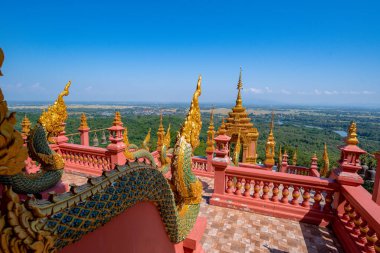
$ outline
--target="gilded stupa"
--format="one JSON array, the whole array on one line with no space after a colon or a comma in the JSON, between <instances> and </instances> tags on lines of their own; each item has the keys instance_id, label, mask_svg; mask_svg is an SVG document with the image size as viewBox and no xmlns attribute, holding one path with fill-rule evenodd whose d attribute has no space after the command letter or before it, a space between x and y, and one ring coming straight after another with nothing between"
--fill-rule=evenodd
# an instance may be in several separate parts
<instances>
[{"instance_id":1,"label":"gilded stupa","mask_svg":"<svg viewBox=\"0 0 380 253\"><path fill-rule=\"evenodd\" d=\"M241 90L243 89L242 76L242 72L240 68L239 80L237 85L238 93L236 101L236 105L232 108L232 112L230 112L225 124L226 131L226 135L231 137L230 143L237 143L237 139L240 131L240 142L243 148L242 162L256 164L257 155L256 150L259 133L257 129L251 121L245 108L242 104Z\"/></svg>"}]
</instances>

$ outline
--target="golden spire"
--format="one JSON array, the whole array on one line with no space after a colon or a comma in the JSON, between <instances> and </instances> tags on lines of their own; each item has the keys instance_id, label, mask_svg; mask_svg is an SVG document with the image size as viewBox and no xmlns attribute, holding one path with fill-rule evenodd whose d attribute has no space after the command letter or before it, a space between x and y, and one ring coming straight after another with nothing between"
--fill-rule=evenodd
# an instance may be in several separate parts
<instances>
[{"instance_id":1,"label":"golden spire","mask_svg":"<svg viewBox=\"0 0 380 253\"><path fill-rule=\"evenodd\" d=\"M234 107L240 107L238 108L242 107L242 100L241 93L241 89L243 89L242 76L242 69L240 66L240 71L238 84L237 85L238 93L236 101L236 106Z\"/></svg>"},{"instance_id":2,"label":"golden spire","mask_svg":"<svg viewBox=\"0 0 380 253\"><path fill-rule=\"evenodd\" d=\"M82 113L81 116L81 121L79 129L86 129L88 128L87 119L85 113Z\"/></svg>"},{"instance_id":3,"label":"golden spire","mask_svg":"<svg viewBox=\"0 0 380 253\"><path fill-rule=\"evenodd\" d=\"M292 159L292 165L296 166L297 164L297 146L296 149L294 151Z\"/></svg>"},{"instance_id":4,"label":"golden spire","mask_svg":"<svg viewBox=\"0 0 380 253\"><path fill-rule=\"evenodd\" d=\"M328 176L329 166L329 160L327 146L325 142L324 147L323 160L323 164L320 172L320 176L322 177L326 177Z\"/></svg>"},{"instance_id":5,"label":"golden spire","mask_svg":"<svg viewBox=\"0 0 380 253\"><path fill-rule=\"evenodd\" d=\"M226 132L225 120L223 117L222 122L222 124L220 126L218 130L218 135L224 135Z\"/></svg>"},{"instance_id":6,"label":"golden spire","mask_svg":"<svg viewBox=\"0 0 380 253\"><path fill-rule=\"evenodd\" d=\"M275 139L273 134L274 122L274 113L272 110L272 117L270 125L270 129L266 144L265 155L266 153L264 164L269 167L269 166L273 166L275 162L274 160L275 154Z\"/></svg>"},{"instance_id":7,"label":"golden spire","mask_svg":"<svg viewBox=\"0 0 380 253\"><path fill-rule=\"evenodd\" d=\"M25 115L21 124L22 128L22 132L21 130L23 136L27 137L29 135L31 123L29 119L28 119L26 115Z\"/></svg>"},{"instance_id":8,"label":"golden spire","mask_svg":"<svg viewBox=\"0 0 380 253\"><path fill-rule=\"evenodd\" d=\"M48 141L53 142L52 136L53 137L59 136L59 133L63 132L65 128L64 124L68 116L67 112L67 108L65 103L63 97L69 95L69 89L71 82L69 81L66 85L64 89L59 95L57 99L53 105L49 106L47 110L42 113L38 121L45 129L48 133Z\"/></svg>"},{"instance_id":9,"label":"golden spire","mask_svg":"<svg viewBox=\"0 0 380 253\"><path fill-rule=\"evenodd\" d=\"M121 120L121 115L119 111L116 111L115 114L113 122L113 126L122 126L123 124Z\"/></svg>"},{"instance_id":10,"label":"golden spire","mask_svg":"<svg viewBox=\"0 0 380 253\"><path fill-rule=\"evenodd\" d=\"M199 144L199 136L201 129L202 125L201 116L198 99L201 94L201 84L202 78L200 74L197 84L196 89L194 93L190 108L184 123L183 124L180 131L180 136L184 137L188 143L190 143L193 149L194 150Z\"/></svg>"},{"instance_id":11,"label":"golden spire","mask_svg":"<svg viewBox=\"0 0 380 253\"><path fill-rule=\"evenodd\" d=\"M1 71L1 69L4 59L4 54L2 49L0 47L0 76L4 76L3 75Z\"/></svg>"},{"instance_id":12,"label":"golden spire","mask_svg":"<svg viewBox=\"0 0 380 253\"><path fill-rule=\"evenodd\" d=\"M356 123L353 121L352 121L347 131L346 144L349 145L357 145L359 142L357 138L357 132Z\"/></svg>"},{"instance_id":13,"label":"golden spire","mask_svg":"<svg viewBox=\"0 0 380 253\"><path fill-rule=\"evenodd\" d=\"M126 150L128 150L129 145L128 130L126 126L125 127L123 134L123 141L126 147Z\"/></svg>"},{"instance_id":14,"label":"golden spire","mask_svg":"<svg viewBox=\"0 0 380 253\"><path fill-rule=\"evenodd\" d=\"M214 109L212 109L210 116L210 121L207 133L207 146L206 151L209 152L213 152L214 150L214 142L215 144L214 137L215 133L213 121L213 117Z\"/></svg>"},{"instance_id":15,"label":"golden spire","mask_svg":"<svg viewBox=\"0 0 380 253\"><path fill-rule=\"evenodd\" d=\"M145 137L142 145L143 147L144 148L149 151L149 144L151 136L151 128L149 128L147 135Z\"/></svg>"},{"instance_id":16,"label":"golden spire","mask_svg":"<svg viewBox=\"0 0 380 253\"><path fill-rule=\"evenodd\" d=\"M167 149L170 147L171 139L170 131L171 125L169 124L166 134L163 141L163 145L165 145Z\"/></svg>"},{"instance_id":17,"label":"golden spire","mask_svg":"<svg viewBox=\"0 0 380 253\"><path fill-rule=\"evenodd\" d=\"M164 144L165 133L163 125L163 118L162 113L161 111L160 118L160 122L159 127L157 133L157 150L160 151L162 150L163 142Z\"/></svg>"},{"instance_id":18,"label":"golden spire","mask_svg":"<svg viewBox=\"0 0 380 253\"><path fill-rule=\"evenodd\" d=\"M237 140L235 148L233 155L233 164L234 162L235 166L239 166L239 160L240 156L241 144L240 140L241 134L240 134L241 132L239 128L238 137L237 135Z\"/></svg>"}]
</instances>

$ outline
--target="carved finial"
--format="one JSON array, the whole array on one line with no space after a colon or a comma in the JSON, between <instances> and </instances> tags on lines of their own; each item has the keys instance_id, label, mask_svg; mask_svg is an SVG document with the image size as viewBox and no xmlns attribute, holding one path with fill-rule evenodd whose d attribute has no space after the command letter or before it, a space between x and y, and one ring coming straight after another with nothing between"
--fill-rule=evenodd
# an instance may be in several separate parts
<instances>
[{"instance_id":1,"label":"carved finial","mask_svg":"<svg viewBox=\"0 0 380 253\"><path fill-rule=\"evenodd\" d=\"M201 116L198 99L201 94L201 84L202 78L200 74L197 84L190 107L190 108L185 121L181 128L180 132L180 136L182 136L185 138L187 142L191 144L193 151L199 144L199 136L201 129L202 125Z\"/></svg>"},{"instance_id":2,"label":"carved finial","mask_svg":"<svg viewBox=\"0 0 380 253\"><path fill-rule=\"evenodd\" d=\"M242 103L241 90L243 89L242 76L242 69L240 66L240 71L238 84L237 85L238 93L236 101L236 107L242 107Z\"/></svg>"},{"instance_id":3,"label":"carved finial","mask_svg":"<svg viewBox=\"0 0 380 253\"><path fill-rule=\"evenodd\" d=\"M26 137L29 135L31 124L30 120L28 119L26 115L25 115L21 124L22 128L22 132L21 130L23 136Z\"/></svg>"},{"instance_id":4,"label":"carved finial","mask_svg":"<svg viewBox=\"0 0 380 253\"><path fill-rule=\"evenodd\" d=\"M328 176L329 168L329 160L327 146L325 142L324 147L323 160L323 164L320 172L320 176L322 177L326 177Z\"/></svg>"},{"instance_id":5,"label":"carved finial","mask_svg":"<svg viewBox=\"0 0 380 253\"><path fill-rule=\"evenodd\" d=\"M14 129L16 122L15 112L8 114L8 107L3 95L1 88L0 89L0 153L0 175L14 175L22 171L25 166L25 161L27 157L27 150L24 145L23 147L24 141L20 133Z\"/></svg>"},{"instance_id":6,"label":"carved finial","mask_svg":"<svg viewBox=\"0 0 380 253\"><path fill-rule=\"evenodd\" d=\"M239 162L241 146L240 138L241 136L241 131L239 127L239 129L237 139L236 145L235 148L233 155L233 163L236 165L234 166L239 166Z\"/></svg>"},{"instance_id":7,"label":"carved finial","mask_svg":"<svg viewBox=\"0 0 380 253\"><path fill-rule=\"evenodd\" d=\"M81 116L81 120L80 127L81 129L88 128L87 119L85 113L82 113Z\"/></svg>"},{"instance_id":8,"label":"carved finial","mask_svg":"<svg viewBox=\"0 0 380 253\"><path fill-rule=\"evenodd\" d=\"M222 124L220 126L218 130L218 135L222 135L226 134L226 131L225 120L223 117L222 122Z\"/></svg>"},{"instance_id":9,"label":"carved finial","mask_svg":"<svg viewBox=\"0 0 380 253\"><path fill-rule=\"evenodd\" d=\"M149 151L149 144L151 136L151 128L149 128L148 132L143 142L142 147L147 150Z\"/></svg>"},{"instance_id":10,"label":"carved finial","mask_svg":"<svg viewBox=\"0 0 380 253\"><path fill-rule=\"evenodd\" d=\"M163 117L162 112L161 110L160 117L160 122L159 127L157 133L157 150L160 151L162 150L162 147L164 144L165 133L163 125Z\"/></svg>"},{"instance_id":11,"label":"carved finial","mask_svg":"<svg viewBox=\"0 0 380 253\"><path fill-rule=\"evenodd\" d=\"M119 111L117 111L116 110L114 120L113 122L113 126L122 126L123 124L121 120L121 115Z\"/></svg>"},{"instance_id":12,"label":"carved finial","mask_svg":"<svg viewBox=\"0 0 380 253\"><path fill-rule=\"evenodd\" d=\"M357 132L356 123L353 121L352 121L349 127L347 132L346 143L348 145L357 145L359 142L357 138Z\"/></svg>"},{"instance_id":13,"label":"carved finial","mask_svg":"<svg viewBox=\"0 0 380 253\"><path fill-rule=\"evenodd\" d=\"M213 108L210 115L210 121L207 133L207 140L206 145L207 143L206 151L211 152L215 151L214 150L214 142L215 144L214 137L215 133L214 129L213 118L213 114L214 108Z\"/></svg>"},{"instance_id":14,"label":"carved finial","mask_svg":"<svg viewBox=\"0 0 380 253\"><path fill-rule=\"evenodd\" d=\"M266 160L265 158L264 164L269 167L269 166L273 166L275 163L274 159L275 155L275 140L273 132L274 124L274 114L272 110L272 117L270 125L270 129L267 140L265 148L265 154Z\"/></svg>"},{"instance_id":15,"label":"carved finial","mask_svg":"<svg viewBox=\"0 0 380 253\"><path fill-rule=\"evenodd\" d=\"M170 131L171 125L169 124L166 134L163 141L163 145L164 145L168 148L170 147L171 139Z\"/></svg>"},{"instance_id":16,"label":"carved finial","mask_svg":"<svg viewBox=\"0 0 380 253\"><path fill-rule=\"evenodd\" d=\"M0 47L0 76L4 76L3 75L1 71L1 69L4 59L4 54L2 49Z\"/></svg>"},{"instance_id":17,"label":"carved finial","mask_svg":"<svg viewBox=\"0 0 380 253\"><path fill-rule=\"evenodd\" d=\"M292 159L292 163L295 167L297 164L297 146L296 149L294 151Z\"/></svg>"},{"instance_id":18,"label":"carved finial","mask_svg":"<svg viewBox=\"0 0 380 253\"><path fill-rule=\"evenodd\" d=\"M63 97L69 95L69 88L71 84L70 80L66 85L64 89L59 95L57 99L53 105L49 106L47 110L42 113L38 121L45 129L48 133L48 141L53 142L52 137L58 137L59 133L63 132L65 128L64 124L68 116L67 112L67 108L65 103Z\"/></svg>"}]
</instances>

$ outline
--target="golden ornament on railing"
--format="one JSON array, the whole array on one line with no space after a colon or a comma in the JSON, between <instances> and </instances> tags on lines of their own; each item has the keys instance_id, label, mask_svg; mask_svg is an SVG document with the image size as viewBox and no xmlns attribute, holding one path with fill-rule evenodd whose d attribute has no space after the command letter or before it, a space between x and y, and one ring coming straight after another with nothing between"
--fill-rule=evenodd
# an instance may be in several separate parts
<instances>
[{"instance_id":1,"label":"golden ornament on railing","mask_svg":"<svg viewBox=\"0 0 380 253\"><path fill-rule=\"evenodd\" d=\"M206 145L207 143L206 151L209 152L213 152L214 150L214 143L215 145L214 136L215 134L213 120L213 113L214 109L213 108L210 114L210 121L207 133L207 140Z\"/></svg>"},{"instance_id":2,"label":"golden ornament on railing","mask_svg":"<svg viewBox=\"0 0 380 253\"><path fill-rule=\"evenodd\" d=\"M113 122L113 126L122 126L123 124L121 120L121 115L119 111L117 111L116 110L114 120Z\"/></svg>"},{"instance_id":3,"label":"golden ornament on railing","mask_svg":"<svg viewBox=\"0 0 380 253\"><path fill-rule=\"evenodd\" d=\"M238 137L237 135L237 140L233 155L233 162L235 166L239 166L240 153L241 149L241 142L240 140L241 136L241 132L239 128Z\"/></svg>"},{"instance_id":4,"label":"golden ornament on railing","mask_svg":"<svg viewBox=\"0 0 380 253\"><path fill-rule=\"evenodd\" d=\"M22 128L22 132L21 130L23 136L27 137L29 134L31 130L30 127L31 127L31 123L29 119L28 119L26 115L25 115L21 124Z\"/></svg>"},{"instance_id":5,"label":"golden ornament on railing","mask_svg":"<svg viewBox=\"0 0 380 253\"><path fill-rule=\"evenodd\" d=\"M88 128L87 118L86 117L85 113L83 113L82 112L81 117L80 129L84 129Z\"/></svg>"},{"instance_id":6,"label":"golden ornament on railing","mask_svg":"<svg viewBox=\"0 0 380 253\"><path fill-rule=\"evenodd\" d=\"M67 108L65 103L63 97L69 95L69 89L71 82L69 81L66 85L64 89L59 95L57 99L52 106L49 106L47 110L42 113L38 121L38 122L42 124L48 134L48 138L49 142L54 142L53 137L58 137L59 133L63 132L65 128L64 124L68 116L67 112Z\"/></svg>"},{"instance_id":7,"label":"golden ornament on railing","mask_svg":"<svg viewBox=\"0 0 380 253\"><path fill-rule=\"evenodd\" d=\"M225 119L223 117L222 122L219 128L217 133L219 134L217 135L225 135L226 133Z\"/></svg>"},{"instance_id":8,"label":"golden ornament on railing","mask_svg":"<svg viewBox=\"0 0 380 253\"><path fill-rule=\"evenodd\" d=\"M347 132L346 143L348 145L357 145L359 142L357 138L357 130L356 123L353 121L352 121L349 127Z\"/></svg>"},{"instance_id":9,"label":"golden ornament on railing","mask_svg":"<svg viewBox=\"0 0 380 253\"><path fill-rule=\"evenodd\" d=\"M201 94L201 83L202 79L201 74L198 79L196 91L195 92L191 103L190 108L185 121L181 128L180 133L181 136L185 137L186 141L191 144L193 150L197 147L199 146L199 136L201 129L202 125L201 116L198 99Z\"/></svg>"},{"instance_id":10,"label":"golden ornament on railing","mask_svg":"<svg viewBox=\"0 0 380 253\"><path fill-rule=\"evenodd\" d=\"M169 124L166 134L163 141L163 145L165 145L167 149L170 147L171 139L170 131L171 125Z\"/></svg>"}]
</instances>

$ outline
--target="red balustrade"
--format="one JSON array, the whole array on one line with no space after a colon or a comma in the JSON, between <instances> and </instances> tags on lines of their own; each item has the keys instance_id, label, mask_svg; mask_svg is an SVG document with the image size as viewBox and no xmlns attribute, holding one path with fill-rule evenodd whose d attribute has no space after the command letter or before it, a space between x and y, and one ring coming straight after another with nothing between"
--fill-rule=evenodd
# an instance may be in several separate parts
<instances>
[{"instance_id":1,"label":"red balustrade","mask_svg":"<svg viewBox=\"0 0 380 253\"><path fill-rule=\"evenodd\" d=\"M334 216L334 210L332 206L333 200L333 196L338 190L339 185L332 180L300 175L292 175L285 173L240 167L229 166L224 170L225 192L215 192L210 201L211 204L226 207L257 212L268 215L292 219L320 225L327 225ZM219 177L218 170L215 176L216 181Z\"/></svg>"},{"instance_id":2,"label":"red balustrade","mask_svg":"<svg viewBox=\"0 0 380 253\"><path fill-rule=\"evenodd\" d=\"M195 175L200 176L210 177L214 177L214 170L212 166L208 166L207 164L208 162L206 158L196 157L192 157L192 171Z\"/></svg>"},{"instance_id":3,"label":"red balustrade","mask_svg":"<svg viewBox=\"0 0 380 253\"><path fill-rule=\"evenodd\" d=\"M333 223L333 229L340 241L346 252L380 252L380 240L378 240L380 233L380 217L379 206L372 200L372 196L361 186L353 186L341 185L341 193L340 202L337 210L338 212L336 218Z\"/></svg>"},{"instance_id":4,"label":"red balustrade","mask_svg":"<svg viewBox=\"0 0 380 253\"><path fill-rule=\"evenodd\" d=\"M114 167L111 162L111 157L107 153L107 149L97 147L78 145L76 144L64 143L59 145L59 152L62 156L65 161L65 171L91 175L93 176L97 176L101 175L103 170L110 170Z\"/></svg>"}]
</instances>

